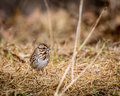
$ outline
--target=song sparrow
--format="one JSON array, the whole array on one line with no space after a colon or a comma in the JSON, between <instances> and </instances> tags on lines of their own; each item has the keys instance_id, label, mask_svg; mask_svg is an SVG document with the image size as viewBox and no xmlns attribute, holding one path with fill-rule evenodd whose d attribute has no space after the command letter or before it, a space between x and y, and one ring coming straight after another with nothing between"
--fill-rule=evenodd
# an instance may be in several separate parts
<instances>
[{"instance_id":1,"label":"song sparrow","mask_svg":"<svg viewBox=\"0 0 120 96\"><path fill-rule=\"evenodd\" d=\"M46 44L42 43L36 48L35 49L30 59L30 64L32 67L33 68L38 70L42 69L41 70L45 69L43 68L46 67L49 61L49 51L50 49Z\"/></svg>"}]
</instances>

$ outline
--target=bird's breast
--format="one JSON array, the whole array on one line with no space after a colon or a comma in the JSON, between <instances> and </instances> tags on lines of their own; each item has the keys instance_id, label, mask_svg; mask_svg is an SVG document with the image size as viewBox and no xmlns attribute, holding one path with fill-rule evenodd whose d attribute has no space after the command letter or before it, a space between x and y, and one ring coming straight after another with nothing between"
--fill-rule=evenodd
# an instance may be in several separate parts
<instances>
[{"instance_id":1,"label":"bird's breast","mask_svg":"<svg viewBox=\"0 0 120 96\"><path fill-rule=\"evenodd\" d=\"M49 61L49 58L44 60L42 60L39 58L37 58L37 61L35 65L36 66L39 68L41 68L46 67Z\"/></svg>"}]
</instances>

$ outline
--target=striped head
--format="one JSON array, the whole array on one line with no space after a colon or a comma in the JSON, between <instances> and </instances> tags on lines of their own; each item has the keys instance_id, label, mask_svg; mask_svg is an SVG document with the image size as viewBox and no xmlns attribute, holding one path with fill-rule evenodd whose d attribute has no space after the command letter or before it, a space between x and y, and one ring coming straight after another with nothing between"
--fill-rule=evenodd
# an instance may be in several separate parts
<instances>
[{"instance_id":1,"label":"striped head","mask_svg":"<svg viewBox=\"0 0 120 96\"><path fill-rule=\"evenodd\" d=\"M48 54L50 50L50 49L46 44L42 43L41 44L40 43L38 47L37 47L40 54Z\"/></svg>"}]
</instances>

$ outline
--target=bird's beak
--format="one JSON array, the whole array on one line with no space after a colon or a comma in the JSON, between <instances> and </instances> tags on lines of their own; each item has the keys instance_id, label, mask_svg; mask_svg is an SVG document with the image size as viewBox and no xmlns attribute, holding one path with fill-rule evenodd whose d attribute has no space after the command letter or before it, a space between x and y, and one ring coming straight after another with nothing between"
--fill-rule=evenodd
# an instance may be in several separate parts
<instances>
[{"instance_id":1,"label":"bird's beak","mask_svg":"<svg viewBox=\"0 0 120 96\"><path fill-rule=\"evenodd\" d=\"M52 49L49 48L46 50L50 51Z\"/></svg>"}]
</instances>

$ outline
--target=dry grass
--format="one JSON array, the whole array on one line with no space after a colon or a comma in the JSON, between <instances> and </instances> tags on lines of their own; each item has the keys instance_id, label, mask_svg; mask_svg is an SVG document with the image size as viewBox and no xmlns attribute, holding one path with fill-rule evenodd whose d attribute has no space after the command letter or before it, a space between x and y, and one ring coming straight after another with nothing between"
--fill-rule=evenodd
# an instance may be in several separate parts
<instances>
[{"instance_id":1,"label":"dry grass","mask_svg":"<svg viewBox=\"0 0 120 96\"><path fill-rule=\"evenodd\" d=\"M10 33L12 32L15 34L9 39L11 40L7 41L8 37L4 37L4 38L0 44L0 95L3 96L7 94L14 96L14 94L25 94L22 96L53 96L55 92L60 80L63 75L65 70L69 64L71 60L71 58L73 54L73 50L74 46L73 46L75 38L75 34L71 28L72 27L73 29L74 24L75 24L73 19L72 21L68 14L67 13L61 10L60 11L55 13L53 11L52 14L51 19L53 23L53 30L56 30L55 37L54 50L50 50L55 54L51 54L50 61L46 69L48 73L47 75L43 74L44 75L41 75L30 67L29 62L29 54L31 54L34 48L33 43L34 39L37 38L36 44L38 44L38 42L46 42L50 44L48 36L49 34L47 31L49 28L48 24L45 18L47 14L40 15L42 19L39 18L38 22L35 22L35 24L31 25L26 22L22 16L17 19L19 21L17 21L15 26L13 26L11 30L6 29L2 29L2 31ZM108 41L106 45L102 51L102 52L91 67L85 71L83 75L65 92L64 96L70 96L68 95L77 96L95 95L102 96L109 96L107 95L115 96L119 96L120 94L120 45L118 44L112 44L112 43ZM97 45L88 45L84 46L76 58L76 62L75 67L77 71L74 72L76 78L93 60L100 51L102 46L102 45L107 42L99 42L98 43ZM60 88L60 93L66 88L71 81L71 71L68 71L68 73L61 87ZM66 29L65 25L67 24L69 25Z\"/></svg>"},{"instance_id":2,"label":"dry grass","mask_svg":"<svg viewBox=\"0 0 120 96\"><path fill-rule=\"evenodd\" d=\"M61 55L56 52L56 56L51 56L51 60L49 64L46 69L47 69L48 73L47 75L41 75L30 67L29 64L29 58L25 58L23 59L27 62L24 63L20 60L11 54L9 53L12 52L17 53L17 54L21 53L26 54L30 54L31 52L32 45L27 45L24 47L23 45L19 45L19 47L8 44L7 48L5 48L6 43L0 45L0 56L1 54L0 63L0 94L2 95L8 92L9 94L15 92L25 94L30 96L31 95L42 96L40 95L47 96L48 94L51 96L53 95L56 89L63 74L69 63L69 59L68 56ZM94 94L93 89L102 94L113 94L115 93L120 94L120 77L120 71L119 73L120 67L120 57L119 59L120 53L120 46L116 48L108 45L102 50L102 54L101 54L93 65L88 69L86 71L78 80L68 91L67 89L66 95L76 95L81 94L79 95ZM95 56L96 53L99 52L101 44L100 44L96 47L88 46L83 48L82 52L80 53L80 57L78 54L77 61L77 66L78 72L75 72L75 75L77 75L83 71L86 66L88 66ZM64 89L71 81L71 77L70 72L69 72L63 83L60 89Z\"/></svg>"}]
</instances>

